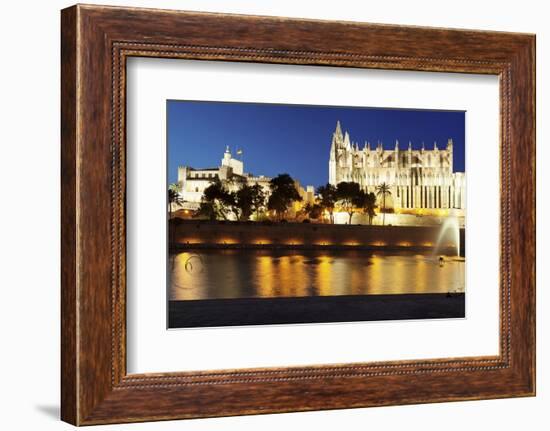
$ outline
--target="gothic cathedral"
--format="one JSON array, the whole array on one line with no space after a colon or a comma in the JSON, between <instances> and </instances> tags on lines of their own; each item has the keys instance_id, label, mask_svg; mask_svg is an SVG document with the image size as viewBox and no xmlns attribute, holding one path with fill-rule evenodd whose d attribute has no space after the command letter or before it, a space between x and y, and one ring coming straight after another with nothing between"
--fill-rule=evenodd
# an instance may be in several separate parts
<instances>
[{"instance_id":1,"label":"gothic cathedral","mask_svg":"<svg viewBox=\"0 0 550 431\"><path fill-rule=\"evenodd\" d=\"M465 174L461 172L453 172L453 140L449 139L444 149L439 149L436 142L432 150L426 150L423 145L421 150L413 150L410 141L407 149L400 149L397 140L393 150L385 150L380 142L373 149L368 141L361 150L357 143L351 141L348 132L343 133L339 120L332 138L329 163L329 182L333 185L343 182L356 182L367 192L376 192L376 187L384 183L390 187L393 207L397 209L464 209L466 204L465 195Z\"/></svg>"}]
</instances>

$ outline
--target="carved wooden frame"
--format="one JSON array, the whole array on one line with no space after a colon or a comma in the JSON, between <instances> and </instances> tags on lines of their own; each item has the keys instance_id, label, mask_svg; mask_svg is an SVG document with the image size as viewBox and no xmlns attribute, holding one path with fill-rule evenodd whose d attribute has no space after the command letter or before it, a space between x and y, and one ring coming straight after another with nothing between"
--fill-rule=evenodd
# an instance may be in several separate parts
<instances>
[{"instance_id":1,"label":"carved wooden frame","mask_svg":"<svg viewBox=\"0 0 550 431\"><path fill-rule=\"evenodd\" d=\"M61 419L76 425L330 409L535 395L535 35L276 18L160 10L78 5L61 11L62 89L62 184L62 374ZM408 70L494 74L500 77L501 158L500 279L500 352L498 356L235 370L146 374L126 374L125 325L125 136L126 58L136 56Z\"/></svg>"}]
</instances>

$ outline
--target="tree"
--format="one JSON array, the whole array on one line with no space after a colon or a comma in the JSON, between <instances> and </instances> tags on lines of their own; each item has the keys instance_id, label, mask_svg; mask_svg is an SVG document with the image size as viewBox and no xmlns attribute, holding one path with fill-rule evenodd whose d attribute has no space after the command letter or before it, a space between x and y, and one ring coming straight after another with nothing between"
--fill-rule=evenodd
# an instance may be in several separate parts
<instances>
[{"instance_id":1,"label":"tree","mask_svg":"<svg viewBox=\"0 0 550 431\"><path fill-rule=\"evenodd\" d=\"M253 207L254 195L253 187L243 184L240 189L232 193L231 192L232 198L231 206L235 215L238 220L245 221L249 219L253 211Z\"/></svg>"},{"instance_id":2,"label":"tree","mask_svg":"<svg viewBox=\"0 0 550 431\"><path fill-rule=\"evenodd\" d=\"M384 182L376 187L377 192L377 196L382 196L382 203L383 221L383 225L385 225L385 221L386 201L386 196L390 196L391 195L390 186L388 185Z\"/></svg>"},{"instance_id":3,"label":"tree","mask_svg":"<svg viewBox=\"0 0 550 431\"><path fill-rule=\"evenodd\" d=\"M227 221L227 213L231 210L231 206L233 202L233 196L225 188L219 179L217 179L204 190L200 206L195 215L196 216L204 216L211 220L215 220L220 218Z\"/></svg>"},{"instance_id":4,"label":"tree","mask_svg":"<svg viewBox=\"0 0 550 431\"><path fill-rule=\"evenodd\" d=\"M262 186L256 183L251 187L252 201L252 213L256 213L256 218L258 218L260 212L264 209L265 205L266 198L266 194Z\"/></svg>"},{"instance_id":5,"label":"tree","mask_svg":"<svg viewBox=\"0 0 550 431\"><path fill-rule=\"evenodd\" d=\"M230 177L225 180L224 180L223 184L228 187L231 188L239 188L246 184L246 178L240 175L231 175Z\"/></svg>"},{"instance_id":6,"label":"tree","mask_svg":"<svg viewBox=\"0 0 550 431\"><path fill-rule=\"evenodd\" d=\"M203 217L209 220L214 221L218 219L219 213L216 208L213 202L202 201L199 207L196 211L193 216L196 217Z\"/></svg>"},{"instance_id":7,"label":"tree","mask_svg":"<svg viewBox=\"0 0 550 431\"><path fill-rule=\"evenodd\" d=\"M324 186L318 187L317 192L319 196L319 204L323 210L326 210L329 214L329 219L332 224L334 223L334 217L333 215L336 202L338 200L336 187L329 183Z\"/></svg>"},{"instance_id":8,"label":"tree","mask_svg":"<svg viewBox=\"0 0 550 431\"><path fill-rule=\"evenodd\" d=\"M169 234L169 244L173 243L175 228L174 221L172 221L173 205L182 205L184 201L183 200L180 194L181 189L178 183L174 183L169 185L168 190L168 202L169 220L168 224Z\"/></svg>"},{"instance_id":9,"label":"tree","mask_svg":"<svg viewBox=\"0 0 550 431\"><path fill-rule=\"evenodd\" d=\"M168 192L168 204L169 216L170 220L172 218L173 206L174 204L179 206L183 204L183 200L180 194L180 188L178 184L174 183L169 185Z\"/></svg>"},{"instance_id":10,"label":"tree","mask_svg":"<svg viewBox=\"0 0 550 431\"><path fill-rule=\"evenodd\" d=\"M349 219L348 224L351 224L353 214L354 214L357 208L361 206L362 192L358 183L352 182L342 182L337 184L337 197L340 204L349 215Z\"/></svg>"},{"instance_id":11,"label":"tree","mask_svg":"<svg viewBox=\"0 0 550 431\"><path fill-rule=\"evenodd\" d=\"M249 219L253 212L257 212L261 210L265 204L266 195L261 186L257 184L250 186L241 181L241 182L222 183L218 178L204 190L200 206L195 215L197 217L205 217L211 220L215 220L219 219L228 220L229 214L233 214L236 220L245 221ZM233 186L239 186L238 190L230 191L226 189L226 184Z\"/></svg>"},{"instance_id":12,"label":"tree","mask_svg":"<svg viewBox=\"0 0 550 431\"><path fill-rule=\"evenodd\" d=\"M309 203L305 205L303 210L306 215L311 219L317 219L321 216L323 212L323 208L320 204L316 203L313 204Z\"/></svg>"},{"instance_id":13,"label":"tree","mask_svg":"<svg viewBox=\"0 0 550 431\"><path fill-rule=\"evenodd\" d=\"M376 215L375 209L376 205L376 195L372 192L368 193L364 193L364 195L362 205L363 209L367 215L369 220L369 224L372 225L372 220Z\"/></svg>"},{"instance_id":14,"label":"tree","mask_svg":"<svg viewBox=\"0 0 550 431\"><path fill-rule=\"evenodd\" d=\"M275 211L280 221L291 204L296 201L302 201L302 198L296 188L294 181L290 175L286 174L280 174L270 180L270 185L271 193L268 200L268 209Z\"/></svg>"}]
</instances>

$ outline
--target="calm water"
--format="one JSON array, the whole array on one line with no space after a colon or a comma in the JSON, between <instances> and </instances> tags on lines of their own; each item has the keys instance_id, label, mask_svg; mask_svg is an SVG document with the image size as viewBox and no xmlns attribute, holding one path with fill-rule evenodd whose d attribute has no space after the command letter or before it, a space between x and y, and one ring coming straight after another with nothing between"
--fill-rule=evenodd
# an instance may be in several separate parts
<instances>
[{"instance_id":1,"label":"calm water","mask_svg":"<svg viewBox=\"0 0 550 431\"><path fill-rule=\"evenodd\" d=\"M259 297L279 297L384 294L464 292L465 261L446 256L444 264L440 265L438 256L429 256L403 252L333 251L319 251L219 250L196 250L170 255L170 300Z\"/></svg>"}]
</instances>

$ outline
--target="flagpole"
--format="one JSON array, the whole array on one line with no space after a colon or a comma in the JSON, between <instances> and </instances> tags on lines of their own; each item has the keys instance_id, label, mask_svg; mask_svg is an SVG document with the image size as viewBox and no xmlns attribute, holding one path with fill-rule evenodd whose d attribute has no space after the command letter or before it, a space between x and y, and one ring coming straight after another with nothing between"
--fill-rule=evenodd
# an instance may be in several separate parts
<instances>
[{"instance_id":1,"label":"flagpole","mask_svg":"<svg viewBox=\"0 0 550 431\"><path fill-rule=\"evenodd\" d=\"M244 161L243 152L242 148L236 150L236 155L239 156L240 156L240 161L242 162L243 168L243 175L244 173Z\"/></svg>"}]
</instances>

